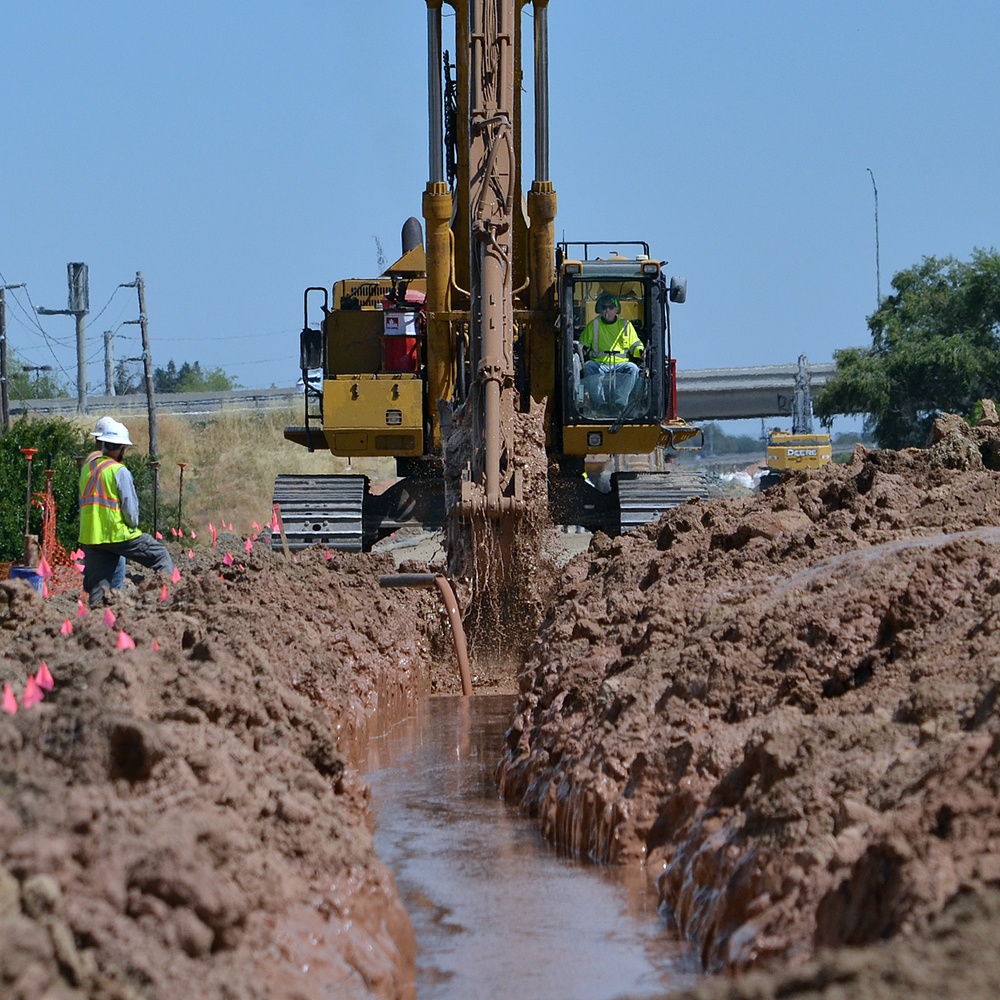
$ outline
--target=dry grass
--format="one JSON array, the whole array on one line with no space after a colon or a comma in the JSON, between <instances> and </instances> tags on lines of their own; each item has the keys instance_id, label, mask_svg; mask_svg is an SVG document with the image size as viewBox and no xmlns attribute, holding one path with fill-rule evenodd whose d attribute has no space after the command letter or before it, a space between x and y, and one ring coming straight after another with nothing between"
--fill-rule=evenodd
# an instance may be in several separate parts
<instances>
[{"instance_id":1,"label":"dry grass","mask_svg":"<svg viewBox=\"0 0 1000 1000\"><path fill-rule=\"evenodd\" d=\"M158 415L158 441L160 456L160 494L165 504L178 503L180 462L186 463L183 481L183 522L202 531L208 521L218 524L222 519L232 523L237 532L248 534L254 521L263 524L269 522L274 481L279 473L333 474L348 471L347 460L319 451L312 453L282 438L285 425L302 424L300 407L290 410L223 411L217 414L192 417L170 414ZM388 459L356 459L349 471L370 476L374 483L394 478L394 464ZM132 417L128 427L137 452L148 453L148 428L146 420Z\"/></svg>"}]
</instances>

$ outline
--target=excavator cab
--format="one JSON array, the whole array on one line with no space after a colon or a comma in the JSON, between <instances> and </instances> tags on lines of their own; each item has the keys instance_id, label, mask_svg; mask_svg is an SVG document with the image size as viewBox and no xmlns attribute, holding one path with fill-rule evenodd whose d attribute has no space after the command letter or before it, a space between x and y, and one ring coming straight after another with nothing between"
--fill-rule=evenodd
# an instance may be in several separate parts
<instances>
[{"instance_id":1,"label":"excavator cab","mask_svg":"<svg viewBox=\"0 0 1000 1000\"><path fill-rule=\"evenodd\" d=\"M563 452L574 457L601 454L646 454L656 447L663 433L662 424L673 411L668 312L670 301L683 301L683 284L675 279L668 285L659 261L650 258L646 242L633 244L643 252L627 258L616 251L606 257L590 258L593 248L606 244L559 244L559 320L562 366L561 404ZM613 296L624 327L622 340L609 352L600 354L601 365L587 365L587 354L580 337L591 346L595 337L585 335L599 323L598 302L605 296Z\"/></svg>"}]
</instances>

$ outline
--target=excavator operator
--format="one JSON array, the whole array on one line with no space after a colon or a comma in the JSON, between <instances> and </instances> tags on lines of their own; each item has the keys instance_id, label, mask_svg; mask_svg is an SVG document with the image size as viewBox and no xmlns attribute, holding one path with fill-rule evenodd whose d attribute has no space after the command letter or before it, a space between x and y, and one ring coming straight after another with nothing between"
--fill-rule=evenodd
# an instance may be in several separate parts
<instances>
[{"instance_id":1,"label":"excavator operator","mask_svg":"<svg viewBox=\"0 0 1000 1000\"><path fill-rule=\"evenodd\" d=\"M619 316L621 306L618 296L608 292L602 292L596 301L597 316L580 333L579 340L584 353L583 382L590 399L591 408L618 413L627 403L639 373L637 361L642 359L644 346L631 322Z\"/></svg>"}]
</instances>

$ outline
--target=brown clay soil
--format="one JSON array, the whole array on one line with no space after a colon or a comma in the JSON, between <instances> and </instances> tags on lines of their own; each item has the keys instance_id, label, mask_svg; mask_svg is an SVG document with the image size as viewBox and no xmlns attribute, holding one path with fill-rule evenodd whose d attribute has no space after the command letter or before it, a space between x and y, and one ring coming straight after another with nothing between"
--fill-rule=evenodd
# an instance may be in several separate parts
<instances>
[{"instance_id":1,"label":"brown clay soil","mask_svg":"<svg viewBox=\"0 0 1000 1000\"><path fill-rule=\"evenodd\" d=\"M504 793L535 815L550 839L603 862L642 860L656 873L662 908L699 950L705 968L725 975L691 994L700 997L994 997L1000 994L1000 714L1000 486L997 425L971 429L950 416L937 422L934 446L925 451L867 453L859 447L849 465L789 478L761 496L686 504L645 530L616 539L595 539L588 556L571 562L523 675L516 719L498 772ZM769 971L731 980L731 974L765 966Z\"/></svg>"},{"instance_id":2,"label":"brown clay soil","mask_svg":"<svg viewBox=\"0 0 1000 1000\"><path fill-rule=\"evenodd\" d=\"M688 503L646 529L615 540L600 537L561 570L541 559L555 591L519 679L521 694L498 776L505 793L536 816L545 834L565 848L608 862L643 863L656 873L663 909L716 973L690 997L992 997L1000 994L1000 476L1000 429L944 418L928 451L857 453L849 465L792 477L765 494ZM0 998L288 998L413 996L414 938L389 873L374 855L367 791L351 759L368 732L410 708L419 692L458 690L444 612L434 590L382 590L377 576L397 569L391 556L301 553L292 561L233 535L191 551L173 546L183 576L176 585L145 577L112 607L113 625L96 611L78 618L75 592L44 599L22 582L0 582L0 679L19 696L44 659L56 682L41 704L0 716ZM480 691L511 683L501 664L473 665ZM136 648L117 649L122 632Z\"/></svg>"}]
</instances>

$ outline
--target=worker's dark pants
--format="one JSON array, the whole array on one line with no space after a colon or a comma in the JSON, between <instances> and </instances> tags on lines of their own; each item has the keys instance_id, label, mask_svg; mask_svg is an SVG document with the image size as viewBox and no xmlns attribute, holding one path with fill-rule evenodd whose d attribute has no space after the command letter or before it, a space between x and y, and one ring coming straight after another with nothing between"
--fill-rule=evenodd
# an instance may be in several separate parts
<instances>
[{"instance_id":1,"label":"worker's dark pants","mask_svg":"<svg viewBox=\"0 0 1000 1000\"><path fill-rule=\"evenodd\" d=\"M89 602L92 607L100 603L106 590L111 589L111 582L118 567L119 558L123 557L160 572L171 573L174 566L171 556L164 545L146 532L129 541L97 545L81 545L84 555L83 589L89 594Z\"/></svg>"}]
</instances>

